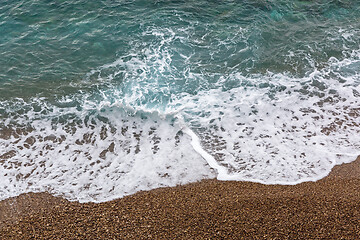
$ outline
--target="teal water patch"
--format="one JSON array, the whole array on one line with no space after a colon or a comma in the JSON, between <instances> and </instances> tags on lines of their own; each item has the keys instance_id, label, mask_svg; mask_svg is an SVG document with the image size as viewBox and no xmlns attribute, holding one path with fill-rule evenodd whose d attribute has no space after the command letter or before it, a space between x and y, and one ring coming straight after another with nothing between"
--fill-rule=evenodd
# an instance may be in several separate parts
<instances>
[{"instance_id":1,"label":"teal water patch","mask_svg":"<svg viewBox=\"0 0 360 240\"><path fill-rule=\"evenodd\" d=\"M170 54L189 56L195 72L200 73L218 72L224 75L234 70L253 73L270 71L275 72L289 71L295 74L303 74L313 69L312 64L320 63L332 56L341 57L343 46L352 49L359 44L355 37L353 43L340 39L325 43L324 39L329 39L336 29L356 28L359 7L356 1L326 3L297 1L293 2L283 1L261 1L229 2L220 6L216 3L204 1L183 3L168 1L136 1L102 2L90 3L86 1L63 1L59 3L48 3L44 1L13 1L4 3L1 9L0 33L3 37L0 41L1 58L0 66L1 96L13 96L22 97L26 95L42 94L63 84L70 90L71 84L83 80L86 73L99 66L113 61L118 57L130 54L135 44L140 48L158 44L158 39L143 33L157 29L172 29L178 40L170 45ZM173 58L174 68L182 69L182 58ZM17 90L24 87L30 92Z\"/></svg>"}]
</instances>

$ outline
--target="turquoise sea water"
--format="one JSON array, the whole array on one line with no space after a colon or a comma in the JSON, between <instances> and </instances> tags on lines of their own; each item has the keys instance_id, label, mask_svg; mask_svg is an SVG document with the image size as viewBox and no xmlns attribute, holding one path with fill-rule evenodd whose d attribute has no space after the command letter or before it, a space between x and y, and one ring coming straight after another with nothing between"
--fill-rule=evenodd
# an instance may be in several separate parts
<instances>
[{"instance_id":1,"label":"turquoise sea water","mask_svg":"<svg viewBox=\"0 0 360 240\"><path fill-rule=\"evenodd\" d=\"M152 188L176 185L213 177L224 180L241 180L275 184L292 184L319 179L327 175L334 165L354 160L360 151L360 2L354 0L314 1L264 0L232 1L76 1L17 0L0 2L0 200L29 191L48 191L74 200L87 201L104 201Z\"/></svg>"}]
</instances>

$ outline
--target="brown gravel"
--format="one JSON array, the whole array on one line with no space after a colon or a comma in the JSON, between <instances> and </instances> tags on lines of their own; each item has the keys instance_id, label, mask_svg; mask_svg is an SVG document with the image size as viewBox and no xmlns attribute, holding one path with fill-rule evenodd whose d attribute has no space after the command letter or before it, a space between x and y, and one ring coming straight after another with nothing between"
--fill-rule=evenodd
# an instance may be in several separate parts
<instances>
[{"instance_id":1,"label":"brown gravel","mask_svg":"<svg viewBox=\"0 0 360 240\"><path fill-rule=\"evenodd\" d=\"M118 200L97 204L92 203L82 204L54 197L46 193L32 193L9 199L0 202L0 239L187 239L360 239L360 156L355 162L335 167L331 174L323 180L291 186L267 185L243 182L223 182L215 180L207 180L200 182L172 188L163 188L145 192L141 192Z\"/></svg>"}]
</instances>

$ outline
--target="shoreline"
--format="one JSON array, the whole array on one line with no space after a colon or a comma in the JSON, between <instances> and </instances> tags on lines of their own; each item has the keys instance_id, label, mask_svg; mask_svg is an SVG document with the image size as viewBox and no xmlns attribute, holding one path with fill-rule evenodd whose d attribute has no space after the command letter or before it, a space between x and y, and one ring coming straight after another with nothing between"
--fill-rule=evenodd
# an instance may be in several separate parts
<instances>
[{"instance_id":1,"label":"shoreline","mask_svg":"<svg viewBox=\"0 0 360 240\"><path fill-rule=\"evenodd\" d=\"M101 203L85 203L71 202L59 197L54 197L47 193L29 193L0 201L0 239L26 239L30 238L53 239L70 238L74 239L119 238L123 239L152 238L180 238L184 239L201 238L281 238L336 238L355 239L360 233L360 155L355 161L335 166L327 177L315 182L307 182L294 185L265 185L257 183L247 182L208 180L172 187L160 188L148 191L139 192L123 198Z\"/></svg>"}]
</instances>

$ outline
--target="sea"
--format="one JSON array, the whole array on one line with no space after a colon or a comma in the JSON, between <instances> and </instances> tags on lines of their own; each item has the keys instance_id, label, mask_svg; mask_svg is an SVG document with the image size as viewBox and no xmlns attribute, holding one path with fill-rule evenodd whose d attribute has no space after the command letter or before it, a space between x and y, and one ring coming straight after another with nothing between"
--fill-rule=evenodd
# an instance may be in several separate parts
<instances>
[{"instance_id":1,"label":"sea","mask_svg":"<svg viewBox=\"0 0 360 240\"><path fill-rule=\"evenodd\" d=\"M355 0L147 0L0 0L0 200L28 192L47 192L71 200L83 202L101 202L156 188L180 185L207 179L246 181L268 184L296 184L308 181L316 181L328 175L335 165L354 161L360 153L360 1Z\"/></svg>"}]
</instances>

